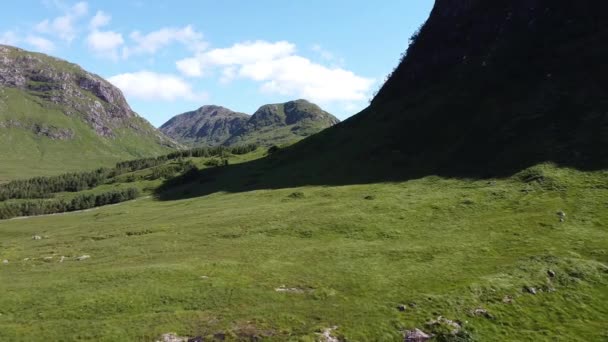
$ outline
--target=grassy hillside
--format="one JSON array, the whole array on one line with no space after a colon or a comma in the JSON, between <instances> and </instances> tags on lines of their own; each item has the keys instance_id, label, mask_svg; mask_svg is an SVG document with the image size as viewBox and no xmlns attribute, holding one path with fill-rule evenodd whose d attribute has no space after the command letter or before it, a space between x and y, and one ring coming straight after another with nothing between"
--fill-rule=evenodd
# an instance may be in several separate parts
<instances>
[{"instance_id":1,"label":"grassy hillside","mask_svg":"<svg viewBox=\"0 0 608 342\"><path fill-rule=\"evenodd\" d=\"M101 166L108 166L120 160L165 153L179 146L154 128L145 120L131 110L121 92L106 81L76 65L42 54L30 52L0 44L0 144L5 147L0 152L0 183L11 179L54 174L74 170L84 170Z\"/></svg>"},{"instance_id":2,"label":"grassy hillside","mask_svg":"<svg viewBox=\"0 0 608 342\"><path fill-rule=\"evenodd\" d=\"M417 328L449 338L449 327L424 324L441 316L462 322L460 340L499 341L551 340L598 341L608 337L608 266L608 241L605 237L608 219L608 172L586 172L541 165L509 178L485 180L456 180L432 176L406 182L339 186L310 186L231 193L215 193L201 198L161 201L148 197L86 212L0 221L0 258L9 260L0 266L0 277L11 282L0 282L0 292L10 295L0 297L0 340L16 341L81 340L109 341L122 340L154 341L170 331L183 336L225 337L229 340L318 340L321 332L336 325L331 335L351 341L401 341L404 330ZM150 193L161 183L145 179L150 170L141 170L127 183L106 184L95 191L135 185ZM261 156L263 150L231 160L231 165ZM172 189L186 197L192 186ZM557 211L566 212L565 222L560 222ZM231 167L216 168L216 177ZM91 255L89 260L75 261L80 255ZM203 168L205 159L194 159ZM41 235L43 240L32 240L33 235ZM406 305L403 312L396 307Z\"/></svg>"},{"instance_id":3,"label":"grassy hillside","mask_svg":"<svg viewBox=\"0 0 608 342\"><path fill-rule=\"evenodd\" d=\"M128 130L118 131L116 138L100 138L83 122L69 117L64 114L60 106L51 107L48 103L43 103L37 98L15 89L9 88L2 88L0 92L0 122L18 122L22 127L11 127L1 128L0 144L11 147L0 150L0 159L2 163L0 170L0 182L18 178L25 178L41 175L51 175L73 170L86 170L101 166L110 166L117 161L145 155L158 154L168 151L167 147L157 144L153 136L145 137L136 137ZM29 128L37 125L59 131L63 129L67 129L74 133L75 138L69 141L33 134ZM134 125L138 123L139 118L133 118Z\"/></svg>"}]
</instances>

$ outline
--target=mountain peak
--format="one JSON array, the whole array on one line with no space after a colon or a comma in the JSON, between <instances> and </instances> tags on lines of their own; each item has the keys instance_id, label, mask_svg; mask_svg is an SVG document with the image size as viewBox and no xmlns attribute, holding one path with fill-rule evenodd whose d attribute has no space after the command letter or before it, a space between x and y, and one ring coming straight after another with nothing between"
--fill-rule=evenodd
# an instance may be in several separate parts
<instances>
[{"instance_id":1,"label":"mountain peak","mask_svg":"<svg viewBox=\"0 0 608 342\"><path fill-rule=\"evenodd\" d=\"M257 143L265 145L280 144L296 141L336 124L339 120L315 104L303 99L298 99L284 103L268 104L262 106L251 116L241 113L237 113L223 107L214 105L205 105L194 111L181 114L174 117L161 126L161 131L177 140L188 144L212 146Z\"/></svg>"}]
</instances>

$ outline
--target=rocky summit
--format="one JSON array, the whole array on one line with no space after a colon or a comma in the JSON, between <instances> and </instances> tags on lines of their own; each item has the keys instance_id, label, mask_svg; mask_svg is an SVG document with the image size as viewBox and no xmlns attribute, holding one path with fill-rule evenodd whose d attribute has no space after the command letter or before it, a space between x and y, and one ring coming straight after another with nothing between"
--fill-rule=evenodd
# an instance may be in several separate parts
<instances>
[{"instance_id":1,"label":"rocky summit","mask_svg":"<svg viewBox=\"0 0 608 342\"><path fill-rule=\"evenodd\" d=\"M263 105L251 116L243 113L239 113L220 106L204 106L195 111L177 115L160 127L161 131L181 143L200 146L215 146L222 145L229 146L251 144L259 144L265 146L286 144L294 142L319 132L338 123L338 119L315 104L301 99L284 103Z\"/></svg>"}]
</instances>

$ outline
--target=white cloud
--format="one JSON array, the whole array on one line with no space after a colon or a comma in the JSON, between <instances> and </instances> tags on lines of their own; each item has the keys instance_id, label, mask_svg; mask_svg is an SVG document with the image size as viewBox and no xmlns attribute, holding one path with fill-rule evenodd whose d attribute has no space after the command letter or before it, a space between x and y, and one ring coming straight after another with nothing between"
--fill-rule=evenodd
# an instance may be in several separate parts
<instances>
[{"instance_id":1,"label":"white cloud","mask_svg":"<svg viewBox=\"0 0 608 342\"><path fill-rule=\"evenodd\" d=\"M197 58L187 58L176 62L176 65L179 71L185 75L191 77L199 77L203 75L202 65Z\"/></svg>"},{"instance_id":2,"label":"white cloud","mask_svg":"<svg viewBox=\"0 0 608 342\"><path fill-rule=\"evenodd\" d=\"M297 97L302 97L316 102L325 103L336 101L344 101L349 102L366 100L375 81L358 75L341 67L330 67L319 64L296 54L296 45L285 41L272 43L264 41L255 41L236 44L228 48L214 49L177 62L176 66L185 76L203 76L206 69L221 68L220 82L225 83L237 78L248 79L262 83L260 89L265 92Z\"/></svg>"},{"instance_id":3,"label":"white cloud","mask_svg":"<svg viewBox=\"0 0 608 342\"><path fill-rule=\"evenodd\" d=\"M89 27L92 30L96 30L106 25L110 22L111 18L111 16L107 14L102 11L97 11L97 12L94 17L90 20Z\"/></svg>"},{"instance_id":4,"label":"white cloud","mask_svg":"<svg viewBox=\"0 0 608 342\"><path fill-rule=\"evenodd\" d=\"M140 72L120 74L109 78L108 80L123 91L127 97L137 98L145 100L154 100L173 101L179 99L194 101L204 101L208 97L206 93L198 93L194 91L191 85L182 79L174 75L168 74L161 74L148 71L140 71Z\"/></svg>"},{"instance_id":5,"label":"white cloud","mask_svg":"<svg viewBox=\"0 0 608 342\"><path fill-rule=\"evenodd\" d=\"M111 31L103 31L93 30L87 37L87 44L90 49L99 55L113 59L117 60L119 56L118 49L123 45L124 41L122 35L118 33Z\"/></svg>"},{"instance_id":6,"label":"white cloud","mask_svg":"<svg viewBox=\"0 0 608 342\"><path fill-rule=\"evenodd\" d=\"M32 46L37 50L41 52L52 52L55 48L55 46L53 42L49 40L42 37L31 35L30 35L26 37L25 42Z\"/></svg>"},{"instance_id":7,"label":"white cloud","mask_svg":"<svg viewBox=\"0 0 608 342\"><path fill-rule=\"evenodd\" d=\"M122 56L126 58L132 55L141 54L154 54L159 50L176 42L180 43L190 50L195 52L204 50L207 44L204 41L202 33L196 31L192 26L189 25L182 28L165 28L145 34L138 31L135 31L130 34L130 38L135 42L134 46L129 48L125 48Z\"/></svg>"},{"instance_id":8,"label":"white cloud","mask_svg":"<svg viewBox=\"0 0 608 342\"><path fill-rule=\"evenodd\" d=\"M177 69L185 75L191 77L199 77L204 75L204 69L216 66L223 66L228 68L222 72L224 81L234 78L235 74L234 66L251 64L260 61L271 60L292 55L296 49L295 45L285 41L280 41L275 43L271 43L264 41L255 41L251 42L238 43L228 48L219 48L211 50L207 52L199 52L193 57L180 60L176 62Z\"/></svg>"},{"instance_id":9,"label":"white cloud","mask_svg":"<svg viewBox=\"0 0 608 342\"><path fill-rule=\"evenodd\" d=\"M56 36L70 43L76 36L77 32L75 25L78 20L87 14L88 10L88 4L85 2L80 2L65 10L64 15L51 19L46 19L42 21L35 26L35 30L41 33Z\"/></svg>"},{"instance_id":10,"label":"white cloud","mask_svg":"<svg viewBox=\"0 0 608 342\"><path fill-rule=\"evenodd\" d=\"M20 40L16 33L12 31L6 31L0 34L0 44L11 45L16 45Z\"/></svg>"}]
</instances>

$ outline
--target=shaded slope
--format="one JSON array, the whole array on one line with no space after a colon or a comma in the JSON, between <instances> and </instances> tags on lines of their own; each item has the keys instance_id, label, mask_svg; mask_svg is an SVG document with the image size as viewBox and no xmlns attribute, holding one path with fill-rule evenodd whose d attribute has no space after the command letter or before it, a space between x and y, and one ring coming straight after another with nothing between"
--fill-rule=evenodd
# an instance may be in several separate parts
<instances>
[{"instance_id":1,"label":"shaded slope","mask_svg":"<svg viewBox=\"0 0 608 342\"><path fill-rule=\"evenodd\" d=\"M492 1L474 1L459 2L437 1L429 19L415 38L404 59L367 109L342 123L309 138L267 159L227 168L217 175L202 174L199 195L221 190L240 191L248 189L289 187L310 184L352 184L404 180L429 175L457 177L499 177L511 175L530 166L545 162L584 169L602 169L608 167L608 69L604 62L608 57L608 51L602 43L608 41L608 4L600 3L538 0Z\"/></svg>"},{"instance_id":2,"label":"shaded slope","mask_svg":"<svg viewBox=\"0 0 608 342\"><path fill-rule=\"evenodd\" d=\"M110 164L118 160L162 153L179 146L131 110L120 90L98 76L90 73L76 65L45 55L7 46L0 46L0 144L7 147L0 150L0 180L11 178L60 173L70 170L87 169Z\"/></svg>"},{"instance_id":3,"label":"shaded slope","mask_svg":"<svg viewBox=\"0 0 608 342\"><path fill-rule=\"evenodd\" d=\"M216 146L224 144L230 137L245 125L250 116L246 114L235 112L229 109L219 106L207 105L196 110L175 116L160 127L161 131L179 142L190 145L211 146Z\"/></svg>"}]
</instances>

